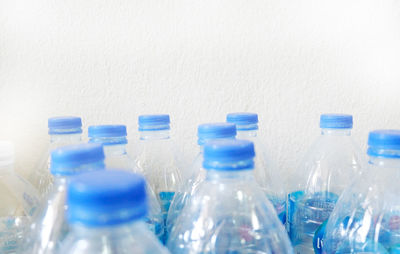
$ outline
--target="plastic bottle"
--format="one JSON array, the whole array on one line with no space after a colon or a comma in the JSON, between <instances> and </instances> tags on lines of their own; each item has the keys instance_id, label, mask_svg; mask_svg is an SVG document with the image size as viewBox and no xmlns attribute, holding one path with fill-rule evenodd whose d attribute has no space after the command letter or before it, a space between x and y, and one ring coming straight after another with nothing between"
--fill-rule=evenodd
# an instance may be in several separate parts
<instances>
[{"instance_id":1,"label":"plastic bottle","mask_svg":"<svg viewBox=\"0 0 400 254\"><path fill-rule=\"evenodd\" d=\"M313 238L319 228L328 218L334 207L339 196L342 192L351 182L360 170L360 166L361 160L359 150L354 143L351 137L351 131L353 124L353 120L351 115L336 114L323 114L320 118L321 135L314 143L296 172L293 186L295 191L291 192L288 196L288 215L287 228L296 254L303 254L314 253L313 244Z\"/></svg>"},{"instance_id":2,"label":"plastic bottle","mask_svg":"<svg viewBox=\"0 0 400 254\"><path fill-rule=\"evenodd\" d=\"M245 140L216 140L205 143L203 167L207 170L206 179L202 182L185 207L172 229L167 245L171 253L178 254L188 253L193 254L200 253L204 254L209 253L293 253L287 233L279 220L273 207L255 180L253 172L254 163L253 159L255 155L253 142Z\"/></svg>"},{"instance_id":3,"label":"plastic bottle","mask_svg":"<svg viewBox=\"0 0 400 254\"><path fill-rule=\"evenodd\" d=\"M53 179L50 170L50 151L63 146L77 144L82 143L82 123L80 117L66 116L61 117L53 117L48 119L48 124L50 139L50 143L48 149L34 169L31 173L28 179L39 192L42 198L46 196L51 187Z\"/></svg>"},{"instance_id":4,"label":"plastic bottle","mask_svg":"<svg viewBox=\"0 0 400 254\"><path fill-rule=\"evenodd\" d=\"M179 167L175 153L174 145L171 141L169 132L170 128L170 119L169 115L142 115L138 117L140 137L137 161L138 164L143 170L148 183L156 194L161 206L164 222L164 229L166 224L167 216L170 204L175 194L175 192L179 190L181 183L181 176ZM164 241L168 237L166 234Z\"/></svg>"},{"instance_id":5,"label":"plastic bottle","mask_svg":"<svg viewBox=\"0 0 400 254\"><path fill-rule=\"evenodd\" d=\"M135 161L131 158L127 152L126 146L128 142L127 137L126 125L97 125L95 126L89 126L88 130L89 142L92 143L99 143L103 144L105 156L105 163L107 168L112 168L128 170L143 175L144 171L136 165ZM164 224L162 215L160 205L154 192L148 185L147 190L149 202L149 212L146 221L150 229L160 240L164 240Z\"/></svg>"},{"instance_id":6,"label":"plastic bottle","mask_svg":"<svg viewBox=\"0 0 400 254\"><path fill-rule=\"evenodd\" d=\"M114 254L136 253L145 254L167 254L168 252L159 242L156 238L153 233L149 231L144 221L147 212L146 187L144 179L139 175L125 171L115 170L107 170L90 174L83 174L74 178L69 185L67 198L68 210L68 219L70 224L71 230L62 245L61 254L97 254L101 253Z\"/></svg>"},{"instance_id":7,"label":"plastic bottle","mask_svg":"<svg viewBox=\"0 0 400 254\"><path fill-rule=\"evenodd\" d=\"M327 223L325 231L319 234L323 236L322 247L323 252L317 253L370 253L389 254L400 253L400 186L399 182L400 176L400 130L377 130L369 133L367 153L369 157L369 164L366 168L343 193L338 202Z\"/></svg>"},{"instance_id":8,"label":"plastic bottle","mask_svg":"<svg viewBox=\"0 0 400 254\"><path fill-rule=\"evenodd\" d=\"M14 168L14 161L15 157L14 146L11 142L0 141L0 253L5 254L15 253L25 233L25 230L31 222L32 217L35 213L39 205L39 195L33 186L15 173Z\"/></svg>"},{"instance_id":9,"label":"plastic bottle","mask_svg":"<svg viewBox=\"0 0 400 254\"><path fill-rule=\"evenodd\" d=\"M210 140L221 139L234 139L236 135L236 125L229 123L209 123L207 124L202 124L198 126L197 134L198 138L199 152L194 161L192 165L189 169L189 173L190 177L186 180L182 186L182 190L175 195L170 207L169 213L168 214L167 225L168 233L174 224L176 219L179 215L190 197L195 191L200 182L204 180L206 175L206 171L202 168L203 154L204 144Z\"/></svg>"},{"instance_id":10,"label":"plastic bottle","mask_svg":"<svg viewBox=\"0 0 400 254\"><path fill-rule=\"evenodd\" d=\"M268 153L266 147L263 143L258 135L258 115L254 113L229 113L226 118L227 122L236 124L237 130L237 138L249 140L254 143L257 155L255 158L255 163L256 167L254 172L256 180L275 208L278 216L284 225L286 221L286 200L287 194L285 188L286 183L275 163L268 157Z\"/></svg>"},{"instance_id":11,"label":"plastic bottle","mask_svg":"<svg viewBox=\"0 0 400 254\"><path fill-rule=\"evenodd\" d=\"M105 155L105 164L107 168L115 168L124 169L136 172L139 172L140 170L133 159L128 155L126 148L127 143L128 143L126 125L96 125L94 126L89 126L88 131L89 143L98 143L103 144L103 147Z\"/></svg>"},{"instance_id":12,"label":"plastic bottle","mask_svg":"<svg viewBox=\"0 0 400 254\"><path fill-rule=\"evenodd\" d=\"M74 176L86 172L93 171L104 170L104 155L102 146L99 144L81 144L62 147L52 151L51 156L51 172L54 177L54 183L51 190L48 194L32 224L21 248L18 253L31 254L48 254L57 253L60 241L63 239L68 231L68 227L66 222L65 213L67 209L65 200L66 196L67 182Z\"/></svg>"}]
</instances>

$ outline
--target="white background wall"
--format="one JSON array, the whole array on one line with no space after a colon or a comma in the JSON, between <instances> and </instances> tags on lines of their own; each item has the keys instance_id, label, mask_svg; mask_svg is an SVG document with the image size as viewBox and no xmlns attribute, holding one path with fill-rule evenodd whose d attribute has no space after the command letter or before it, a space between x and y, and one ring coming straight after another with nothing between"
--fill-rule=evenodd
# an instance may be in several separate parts
<instances>
[{"instance_id":1,"label":"white background wall","mask_svg":"<svg viewBox=\"0 0 400 254\"><path fill-rule=\"evenodd\" d=\"M285 172L291 172L319 131L318 124L319 114L323 112L353 113L355 120L354 138L364 149L368 131L377 128L400 128L400 0L338 0L332 1L312 0L137 0L60 0L0 0L0 138L16 142L19 171L26 172L43 152L48 141L47 130L47 118L56 115L82 115L85 126L106 123L123 123L128 125L131 137L137 134L136 117L143 113L171 113L175 135L181 147L189 154L193 151L192 145L195 141L195 129L198 123L223 121L226 113L234 111L252 111L260 114L262 136Z\"/></svg>"}]
</instances>

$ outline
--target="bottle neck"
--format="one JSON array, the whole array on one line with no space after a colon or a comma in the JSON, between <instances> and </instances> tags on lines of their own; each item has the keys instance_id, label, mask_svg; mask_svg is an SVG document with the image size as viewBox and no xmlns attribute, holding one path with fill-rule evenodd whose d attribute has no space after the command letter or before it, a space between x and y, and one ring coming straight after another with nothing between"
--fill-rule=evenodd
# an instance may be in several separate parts
<instances>
[{"instance_id":1,"label":"bottle neck","mask_svg":"<svg viewBox=\"0 0 400 254\"><path fill-rule=\"evenodd\" d=\"M198 144L200 148L201 152L202 153L204 149L203 149L205 144L210 141L213 140L231 140L235 139L235 136L233 136L231 137L215 138L200 138L199 136L198 140Z\"/></svg>"},{"instance_id":2,"label":"bottle neck","mask_svg":"<svg viewBox=\"0 0 400 254\"><path fill-rule=\"evenodd\" d=\"M106 157L111 156L122 155L127 153L126 150L126 144L120 144L116 145L104 145L103 148L104 152Z\"/></svg>"},{"instance_id":3,"label":"bottle neck","mask_svg":"<svg viewBox=\"0 0 400 254\"><path fill-rule=\"evenodd\" d=\"M237 131L257 131L258 129L258 123L253 123L255 124L249 124L245 125L241 124L236 124L236 127Z\"/></svg>"},{"instance_id":4,"label":"bottle neck","mask_svg":"<svg viewBox=\"0 0 400 254\"><path fill-rule=\"evenodd\" d=\"M151 131L140 131L140 139L143 140L156 140L169 139L170 137L170 131L168 130L153 130Z\"/></svg>"},{"instance_id":5,"label":"bottle neck","mask_svg":"<svg viewBox=\"0 0 400 254\"><path fill-rule=\"evenodd\" d=\"M400 171L400 158L388 158L371 156L369 158L369 164L381 168L398 168Z\"/></svg>"},{"instance_id":6,"label":"bottle neck","mask_svg":"<svg viewBox=\"0 0 400 254\"><path fill-rule=\"evenodd\" d=\"M81 142L82 138L82 134L80 133L76 133L72 134L51 134L50 137L50 142L53 143L77 143Z\"/></svg>"},{"instance_id":7,"label":"bottle neck","mask_svg":"<svg viewBox=\"0 0 400 254\"><path fill-rule=\"evenodd\" d=\"M326 136L350 136L351 134L351 130L350 128L342 129L335 129L321 128L321 135Z\"/></svg>"},{"instance_id":8,"label":"bottle neck","mask_svg":"<svg viewBox=\"0 0 400 254\"><path fill-rule=\"evenodd\" d=\"M83 235L87 235L93 237L100 236L98 237L111 236L118 238L126 237L128 235L132 235L131 231L134 230L136 233L142 230L146 230L146 227L142 220L134 220L134 221L112 225L107 225L95 227L85 225L80 223L76 223L70 224L71 230L78 235L82 236Z\"/></svg>"},{"instance_id":9,"label":"bottle neck","mask_svg":"<svg viewBox=\"0 0 400 254\"><path fill-rule=\"evenodd\" d=\"M54 164L49 168L51 168L51 172L55 178L67 178L67 179L72 176L83 173L105 169L105 165L103 160L101 160L95 162L77 165L74 166L70 165L66 165L62 164L58 165L55 166Z\"/></svg>"},{"instance_id":10,"label":"bottle neck","mask_svg":"<svg viewBox=\"0 0 400 254\"><path fill-rule=\"evenodd\" d=\"M118 137L92 137L90 138L89 143L97 143L105 145L103 146L121 145L125 145L127 144L127 140L126 136L122 136Z\"/></svg>"},{"instance_id":11,"label":"bottle neck","mask_svg":"<svg viewBox=\"0 0 400 254\"><path fill-rule=\"evenodd\" d=\"M217 159L204 157L202 166L207 170L213 170L221 172L231 171L230 172L248 171L252 171L254 168L254 158L248 158L240 160L234 160L225 158L225 159L221 158Z\"/></svg>"},{"instance_id":12,"label":"bottle neck","mask_svg":"<svg viewBox=\"0 0 400 254\"><path fill-rule=\"evenodd\" d=\"M239 139L245 139L257 137L258 130L239 130L238 128L236 138Z\"/></svg>"},{"instance_id":13,"label":"bottle neck","mask_svg":"<svg viewBox=\"0 0 400 254\"><path fill-rule=\"evenodd\" d=\"M246 168L248 169L234 170L225 170L207 169L206 172L206 180L212 181L215 180L231 179L248 180L254 180L254 175L253 168Z\"/></svg>"}]
</instances>

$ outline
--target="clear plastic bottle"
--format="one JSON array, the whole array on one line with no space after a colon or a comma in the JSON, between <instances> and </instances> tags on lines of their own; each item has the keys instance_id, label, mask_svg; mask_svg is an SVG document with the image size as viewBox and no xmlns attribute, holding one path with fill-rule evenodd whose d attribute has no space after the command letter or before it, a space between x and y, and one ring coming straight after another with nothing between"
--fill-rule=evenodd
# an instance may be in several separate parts
<instances>
[{"instance_id":1,"label":"clear plastic bottle","mask_svg":"<svg viewBox=\"0 0 400 254\"><path fill-rule=\"evenodd\" d=\"M18 253L29 254L33 253L38 254L49 254L56 253L59 247L59 241L63 239L68 231L65 215L67 208L65 203L67 183L74 176L82 173L91 171L104 170L104 155L102 146L99 144L81 144L62 147L52 151L51 156L51 172L54 177L54 183L51 190L48 194L32 224L29 231Z\"/></svg>"},{"instance_id":2,"label":"clear plastic bottle","mask_svg":"<svg viewBox=\"0 0 400 254\"><path fill-rule=\"evenodd\" d=\"M98 143L103 144L104 154L105 152L105 164L107 168L116 168L128 170L136 172L140 171L134 160L133 160L127 152L126 147L127 143L128 143L126 125L96 125L94 126L89 126L88 131L89 143Z\"/></svg>"},{"instance_id":3,"label":"clear plastic bottle","mask_svg":"<svg viewBox=\"0 0 400 254\"><path fill-rule=\"evenodd\" d=\"M197 137L198 135L198 143L200 151L196 157L192 165L189 169L189 173L190 177L186 180L182 186L181 190L175 195L170 207L168 214L167 223L167 229L169 233L170 231L180 213L190 197L195 191L200 182L204 180L206 175L206 171L202 168L203 154L204 144L210 140L221 139L234 139L236 135L236 125L229 123L210 123L206 124L202 124L198 126Z\"/></svg>"},{"instance_id":4,"label":"clear plastic bottle","mask_svg":"<svg viewBox=\"0 0 400 254\"><path fill-rule=\"evenodd\" d=\"M82 123L80 117L66 116L61 117L53 117L48 119L48 125L50 138L50 142L49 147L45 154L41 158L29 176L28 179L39 192L42 198L46 196L51 187L53 179L50 170L50 152L55 149L63 146L77 144L82 143Z\"/></svg>"},{"instance_id":5,"label":"clear plastic bottle","mask_svg":"<svg viewBox=\"0 0 400 254\"><path fill-rule=\"evenodd\" d=\"M321 135L314 143L296 172L293 187L294 191L288 195L288 215L287 228L296 254L303 254L314 253L313 244L313 238L319 227L327 220L335 205L339 196L361 169L361 156L359 150L351 138L351 131L353 124L353 120L351 115L336 114L323 114L320 118Z\"/></svg>"},{"instance_id":6,"label":"clear plastic bottle","mask_svg":"<svg viewBox=\"0 0 400 254\"><path fill-rule=\"evenodd\" d=\"M144 171L136 165L135 161L131 158L127 152L126 146L128 142L127 137L126 125L98 125L94 126L89 126L88 130L89 142L92 143L102 143L105 155L105 163L107 168L123 169L144 175ZM147 190L149 202L149 212L146 221L150 229L160 240L164 240L164 224L162 215L160 205L154 192L148 185Z\"/></svg>"},{"instance_id":7,"label":"clear plastic bottle","mask_svg":"<svg viewBox=\"0 0 400 254\"><path fill-rule=\"evenodd\" d=\"M273 207L255 180L253 169L254 147L252 141L242 140L216 140L205 143L203 167L207 170L206 179L199 186L181 213L172 229L167 245L171 253L178 254L188 253L192 254L201 253L255 253L264 254L279 253L284 254L293 252L288 236Z\"/></svg>"},{"instance_id":8,"label":"clear plastic bottle","mask_svg":"<svg viewBox=\"0 0 400 254\"><path fill-rule=\"evenodd\" d=\"M143 177L139 175L125 171L115 170L106 170L78 176L73 179L68 187L67 203L69 208L68 211L68 219L71 229L66 239L62 244L62 248L59 254L97 254L101 253L114 254L126 254L130 253L151 254L167 254L168 252L159 242L153 233L149 231L144 221L148 209L146 195L146 184Z\"/></svg>"},{"instance_id":9,"label":"clear plastic bottle","mask_svg":"<svg viewBox=\"0 0 400 254\"><path fill-rule=\"evenodd\" d=\"M27 228L31 222L32 217L35 213L39 205L39 195L33 186L15 173L14 168L14 160L15 156L13 143L0 141L0 254L7 254L16 253L16 251L21 242Z\"/></svg>"},{"instance_id":10,"label":"clear plastic bottle","mask_svg":"<svg viewBox=\"0 0 400 254\"><path fill-rule=\"evenodd\" d=\"M320 233L323 237L322 247L323 252L328 254L332 253L370 253L389 254L400 253L400 186L399 182L400 176L400 130L376 130L369 133L368 143L369 147L367 153L369 156L369 164L359 177L355 178L354 182L344 191L339 200L327 223L325 231Z\"/></svg>"},{"instance_id":11,"label":"clear plastic bottle","mask_svg":"<svg viewBox=\"0 0 400 254\"><path fill-rule=\"evenodd\" d=\"M181 185L181 179L180 170L178 165L174 146L170 139L170 120L169 115L141 115L138 120L140 136L138 156L137 159L137 163L144 171L145 176L150 186L156 194L161 206L164 222L164 228L165 228L168 211L172 200L176 191L178 191ZM168 237L166 234L165 239Z\"/></svg>"},{"instance_id":12,"label":"clear plastic bottle","mask_svg":"<svg viewBox=\"0 0 400 254\"><path fill-rule=\"evenodd\" d=\"M268 157L268 153L266 147L263 143L258 135L258 115L255 113L229 113L226 118L227 122L236 124L237 132L237 139L244 139L252 141L254 144L257 155L255 158L255 170L254 172L256 180L275 208L278 216L284 225L286 221L286 200L287 194L285 189L286 181L284 181L276 164Z\"/></svg>"}]
</instances>

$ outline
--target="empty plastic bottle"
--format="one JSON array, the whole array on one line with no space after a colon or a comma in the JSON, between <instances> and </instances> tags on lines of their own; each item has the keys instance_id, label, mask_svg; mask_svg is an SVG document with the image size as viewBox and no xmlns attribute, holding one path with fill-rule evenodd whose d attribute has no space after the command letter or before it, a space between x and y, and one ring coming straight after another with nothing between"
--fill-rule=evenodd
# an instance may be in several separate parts
<instances>
[{"instance_id":1,"label":"empty plastic bottle","mask_svg":"<svg viewBox=\"0 0 400 254\"><path fill-rule=\"evenodd\" d=\"M103 144L104 154L105 152L105 163L107 168L116 168L130 170L136 172L140 171L134 160L128 155L126 148L127 143L128 143L126 125L96 125L94 126L89 126L88 131L89 143L98 143Z\"/></svg>"},{"instance_id":2,"label":"empty plastic bottle","mask_svg":"<svg viewBox=\"0 0 400 254\"><path fill-rule=\"evenodd\" d=\"M83 174L74 178L69 185L67 198L68 210L68 219L71 229L62 245L61 254L97 254L101 253L114 254L124 254L129 253L152 254L158 253L163 254L169 253L159 242L153 233L149 231L144 221L148 209L146 197L146 186L143 176L125 171L113 170L107 170L87 174Z\"/></svg>"},{"instance_id":3,"label":"empty plastic bottle","mask_svg":"<svg viewBox=\"0 0 400 254\"><path fill-rule=\"evenodd\" d=\"M325 232L319 232L323 237L322 247L323 253L331 254L335 253L339 254L348 253L370 253L389 254L400 253L400 186L399 182L400 176L400 130L377 130L369 133L368 144L369 165L362 171L362 175L356 178L352 184L343 193L338 201L336 206L328 221Z\"/></svg>"},{"instance_id":4,"label":"empty plastic bottle","mask_svg":"<svg viewBox=\"0 0 400 254\"><path fill-rule=\"evenodd\" d=\"M94 143L102 143L105 155L105 163L107 168L112 168L128 170L143 175L144 171L136 165L135 161L131 158L127 152L126 146L128 142L127 137L126 125L99 125L95 126L89 126L88 130L89 142ZM154 192L148 185L147 190L149 202L149 212L146 221L150 229L160 240L164 240L164 223L160 205Z\"/></svg>"},{"instance_id":5,"label":"empty plastic bottle","mask_svg":"<svg viewBox=\"0 0 400 254\"><path fill-rule=\"evenodd\" d=\"M295 176L293 187L296 190L288 195L288 217L287 228L294 248L296 253L301 254L314 253L313 244L313 238L318 229L328 218L334 208L338 198L342 192L351 182L360 170L361 164L361 160L359 150L354 143L351 137L351 131L353 124L352 115L334 114L323 114L320 118L321 136L316 140L298 169Z\"/></svg>"},{"instance_id":6,"label":"empty plastic bottle","mask_svg":"<svg viewBox=\"0 0 400 254\"><path fill-rule=\"evenodd\" d=\"M227 122L236 124L237 130L237 139L244 139L252 141L254 144L257 155L255 158L255 168L254 172L256 180L275 208L278 216L284 225L286 221L286 198L287 196L285 188L286 183L283 179L277 166L268 156L268 153L266 147L263 143L258 135L258 115L254 113L229 113L226 118Z\"/></svg>"},{"instance_id":7,"label":"empty plastic bottle","mask_svg":"<svg viewBox=\"0 0 400 254\"><path fill-rule=\"evenodd\" d=\"M53 150L51 154L51 172L54 177L54 183L51 190L48 194L32 224L29 232L26 237L22 246L19 251L19 253L29 254L33 253L38 254L49 254L56 253L59 247L59 243L65 236L68 231L68 227L66 222L65 213L67 207L65 201L67 184L71 177L85 172L103 170L104 168L104 155L102 146L99 144L83 144L67 146Z\"/></svg>"},{"instance_id":8,"label":"empty plastic bottle","mask_svg":"<svg viewBox=\"0 0 400 254\"><path fill-rule=\"evenodd\" d=\"M15 173L14 168L14 147L12 143L3 141L0 141L0 253L5 254L15 253L25 233L25 230L31 222L32 215L34 215L39 205L39 195L33 186Z\"/></svg>"},{"instance_id":9,"label":"empty plastic bottle","mask_svg":"<svg viewBox=\"0 0 400 254\"><path fill-rule=\"evenodd\" d=\"M82 123L80 117L64 116L66 117L54 117L48 119L48 124L50 139L50 143L48 149L34 169L31 173L28 179L38 190L42 198L46 196L51 187L53 179L50 170L50 152L55 149L59 147L69 145L78 144L82 142L81 135L82 137Z\"/></svg>"},{"instance_id":10,"label":"empty plastic bottle","mask_svg":"<svg viewBox=\"0 0 400 254\"><path fill-rule=\"evenodd\" d=\"M167 223L167 228L169 232L186 203L190 197L196 190L199 183L204 180L206 175L206 171L202 168L203 154L204 144L210 140L223 139L234 139L236 135L236 125L229 123L210 123L208 124L202 124L198 126L197 137L198 135L198 143L200 150L194 161L192 165L189 169L189 173L190 177L186 180L182 186L181 190L175 195L170 207L168 214Z\"/></svg>"},{"instance_id":11,"label":"empty plastic bottle","mask_svg":"<svg viewBox=\"0 0 400 254\"><path fill-rule=\"evenodd\" d=\"M202 182L185 207L172 229L167 245L171 253L178 254L188 253L192 254L201 253L266 253L293 253L288 236L272 205L256 182L253 172L254 163L253 159L255 155L253 142L245 140L216 140L205 143L203 167L207 170L206 179Z\"/></svg>"},{"instance_id":12,"label":"empty plastic bottle","mask_svg":"<svg viewBox=\"0 0 400 254\"><path fill-rule=\"evenodd\" d=\"M174 151L175 151L173 144L171 143L169 131L170 129L170 120L169 115L141 115L138 120L139 124L140 139L139 144L139 150L137 160L139 167L143 169L144 173L149 185L156 194L161 206L164 222L164 228L165 228L168 211L175 192L179 190L181 183L181 178L180 171ZM164 238L168 238L166 234Z\"/></svg>"}]
</instances>

